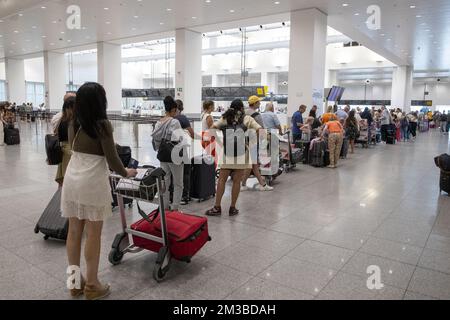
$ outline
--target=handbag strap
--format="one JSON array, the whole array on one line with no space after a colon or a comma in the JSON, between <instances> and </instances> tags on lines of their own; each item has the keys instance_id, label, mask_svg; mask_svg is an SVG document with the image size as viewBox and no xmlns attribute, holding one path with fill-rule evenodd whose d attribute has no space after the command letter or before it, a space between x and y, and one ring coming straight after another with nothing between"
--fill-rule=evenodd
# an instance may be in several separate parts
<instances>
[{"instance_id":1,"label":"handbag strap","mask_svg":"<svg viewBox=\"0 0 450 320\"><path fill-rule=\"evenodd\" d=\"M173 120L174 120L176 119L172 118L169 120L165 122L167 123L164 123L165 126L163 131L162 140L168 140L166 139L167 131L169 128L169 127Z\"/></svg>"}]
</instances>

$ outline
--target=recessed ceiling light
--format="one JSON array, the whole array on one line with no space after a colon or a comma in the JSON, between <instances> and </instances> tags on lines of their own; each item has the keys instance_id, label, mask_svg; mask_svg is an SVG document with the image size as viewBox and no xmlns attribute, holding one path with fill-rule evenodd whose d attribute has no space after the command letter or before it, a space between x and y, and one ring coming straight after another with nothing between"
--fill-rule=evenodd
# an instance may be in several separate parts
<instances>
[{"instance_id":1,"label":"recessed ceiling light","mask_svg":"<svg viewBox=\"0 0 450 320\"><path fill-rule=\"evenodd\" d=\"M207 0L204 2L208 3L211 3L211 0Z\"/></svg>"},{"instance_id":2,"label":"recessed ceiling light","mask_svg":"<svg viewBox=\"0 0 450 320\"><path fill-rule=\"evenodd\" d=\"M422 16L420 15L416 15L416 18L422 18Z\"/></svg>"},{"instance_id":3,"label":"recessed ceiling light","mask_svg":"<svg viewBox=\"0 0 450 320\"><path fill-rule=\"evenodd\" d=\"M386 35L383 33L381 34L379 35L383 37Z\"/></svg>"},{"instance_id":4,"label":"recessed ceiling light","mask_svg":"<svg viewBox=\"0 0 450 320\"><path fill-rule=\"evenodd\" d=\"M0 23L3 23L4 21L0 19Z\"/></svg>"},{"instance_id":5,"label":"recessed ceiling light","mask_svg":"<svg viewBox=\"0 0 450 320\"><path fill-rule=\"evenodd\" d=\"M417 7L414 5L410 5L411 10L412 9L415 9Z\"/></svg>"},{"instance_id":6,"label":"recessed ceiling light","mask_svg":"<svg viewBox=\"0 0 450 320\"><path fill-rule=\"evenodd\" d=\"M107 7L105 7L104 10L109 10L109 8Z\"/></svg>"},{"instance_id":7,"label":"recessed ceiling light","mask_svg":"<svg viewBox=\"0 0 450 320\"><path fill-rule=\"evenodd\" d=\"M36 29L37 27L36 26L32 26L32 29Z\"/></svg>"},{"instance_id":8,"label":"recessed ceiling light","mask_svg":"<svg viewBox=\"0 0 450 320\"><path fill-rule=\"evenodd\" d=\"M346 3L345 3L341 5L344 7L348 7L350 5Z\"/></svg>"},{"instance_id":9,"label":"recessed ceiling light","mask_svg":"<svg viewBox=\"0 0 450 320\"><path fill-rule=\"evenodd\" d=\"M107 24L111 24L111 22L109 21L104 22Z\"/></svg>"},{"instance_id":10,"label":"recessed ceiling light","mask_svg":"<svg viewBox=\"0 0 450 320\"><path fill-rule=\"evenodd\" d=\"M47 38L47 36L43 35L42 38Z\"/></svg>"},{"instance_id":11,"label":"recessed ceiling light","mask_svg":"<svg viewBox=\"0 0 450 320\"><path fill-rule=\"evenodd\" d=\"M281 3L279 1L275 1L274 3L275 5L279 5Z\"/></svg>"},{"instance_id":12,"label":"recessed ceiling light","mask_svg":"<svg viewBox=\"0 0 450 320\"><path fill-rule=\"evenodd\" d=\"M194 19L194 20L198 18L194 16L191 18Z\"/></svg>"},{"instance_id":13,"label":"recessed ceiling light","mask_svg":"<svg viewBox=\"0 0 450 320\"><path fill-rule=\"evenodd\" d=\"M236 11L232 9L228 11L231 13L234 13Z\"/></svg>"},{"instance_id":14,"label":"recessed ceiling light","mask_svg":"<svg viewBox=\"0 0 450 320\"><path fill-rule=\"evenodd\" d=\"M63 31L59 32L62 34L65 34L65 32Z\"/></svg>"},{"instance_id":15,"label":"recessed ceiling light","mask_svg":"<svg viewBox=\"0 0 450 320\"><path fill-rule=\"evenodd\" d=\"M136 19L140 17L137 15L134 16L135 20Z\"/></svg>"},{"instance_id":16,"label":"recessed ceiling light","mask_svg":"<svg viewBox=\"0 0 450 320\"><path fill-rule=\"evenodd\" d=\"M160 25L164 25L164 22L160 22Z\"/></svg>"},{"instance_id":17,"label":"recessed ceiling light","mask_svg":"<svg viewBox=\"0 0 450 320\"><path fill-rule=\"evenodd\" d=\"M21 13L19 13L18 16L21 17L24 15Z\"/></svg>"},{"instance_id":18,"label":"recessed ceiling light","mask_svg":"<svg viewBox=\"0 0 450 320\"><path fill-rule=\"evenodd\" d=\"M54 43L50 43L51 47L52 46L56 45Z\"/></svg>"},{"instance_id":19,"label":"recessed ceiling light","mask_svg":"<svg viewBox=\"0 0 450 320\"><path fill-rule=\"evenodd\" d=\"M393 39L388 38L387 41L391 41Z\"/></svg>"},{"instance_id":20,"label":"recessed ceiling light","mask_svg":"<svg viewBox=\"0 0 450 320\"><path fill-rule=\"evenodd\" d=\"M165 9L169 12L173 10L170 8Z\"/></svg>"},{"instance_id":21,"label":"recessed ceiling light","mask_svg":"<svg viewBox=\"0 0 450 320\"><path fill-rule=\"evenodd\" d=\"M70 43L71 41L73 41L69 39L69 40L66 41Z\"/></svg>"},{"instance_id":22,"label":"recessed ceiling light","mask_svg":"<svg viewBox=\"0 0 450 320\"><path fill-rule=\"evenodd\" d=\"M46 7L45 6L41 6L41 9L46 9Z\"/></svg>"},{"instance_id":23,"label":"recessed ceiling light","mask_svg":"<svg viewBox=\"0 0 450 320\"><path fill-rule=\"evenodd\" d=\"M132 29L133 31L137 30L134 26Z\"/></svg>"},{"instance_id":24,"label":"recessed ceiling light","mask_svg":"<svg viewBox=\"0 0 450 320\"><path fill-rule=\"evenodd\" d=\"M19 31L18 30L14 30L14 33L19 33Z\"/></svg>"},{"instance_id":25,"label":"recessed ceiling light","mask_svg":"<svg viewBox=\"0 0 450 320\"><path fill-rule=\"evenodd\" d=\"M361 15L358 13L353 14L356 16L357 16Z\"/></svg>"}]
</instances>

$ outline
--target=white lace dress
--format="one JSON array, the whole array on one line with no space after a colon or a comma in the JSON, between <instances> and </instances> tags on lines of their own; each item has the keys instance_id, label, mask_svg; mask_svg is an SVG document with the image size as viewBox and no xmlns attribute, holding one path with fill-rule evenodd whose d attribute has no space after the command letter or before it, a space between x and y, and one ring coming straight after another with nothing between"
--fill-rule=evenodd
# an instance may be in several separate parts
<instances>
[{"instance_id":1,"label":"white lace dress","mask_svg":"<svg viewBox=\"0 0 450 320\"><path fill-rule=\"evenodd\" d=\"M103 221L112 215L112 198L109 180L109 176L110 172L105 157L83 153L73 152L72 156L67 169L63 184L61 204L62 216L66 218L77 218L81 220L98 221Z\"/></svg>"}]
</instances>

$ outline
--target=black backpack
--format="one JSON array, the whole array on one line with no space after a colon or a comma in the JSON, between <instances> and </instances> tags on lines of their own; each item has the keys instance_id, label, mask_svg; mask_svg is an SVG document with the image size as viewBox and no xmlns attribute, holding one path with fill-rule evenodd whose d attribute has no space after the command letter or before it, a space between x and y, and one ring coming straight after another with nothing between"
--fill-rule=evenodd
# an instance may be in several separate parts
<instances>
[{"instance_id":1,"label":"black backpack","mask_svg":"<svg viewBox=\"0 0 450 320\"><path fill-rule=\"evenodd\" d=\"M237 121L234 121L232 125L228 124L224 126L221 130L223 134L223 142L224 154L228 157L239 157L245 155L246 148L247 144L246 132L248 129L243 123L243 117ZM232 141L228 140L232 139Z\"/></svg>"},{"instance_id":2,"label":"black backpack","mask_svg":"<svg viewBox=\"0 0 450 320\"><path fill-rule=\"evenodd\" d=\"M57 135L49 134L45 136L45 145L47 157L47 161L48 165L59 165L62 161L63 157L63 153L62 149L60 145L59 137Z\"/></svg>"}]
</instances>

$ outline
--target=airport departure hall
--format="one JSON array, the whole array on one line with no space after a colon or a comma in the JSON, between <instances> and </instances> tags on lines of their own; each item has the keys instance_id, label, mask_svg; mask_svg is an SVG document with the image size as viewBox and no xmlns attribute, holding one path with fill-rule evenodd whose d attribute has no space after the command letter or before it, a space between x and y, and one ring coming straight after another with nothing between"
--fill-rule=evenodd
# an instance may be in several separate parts
<instances>
[{"instance_id":1,"label":"airport departure hall","mask_svg":"<svg viewBox=\"0 0 450 320\"><path fill-rule=\"evenodd\" d=\"M257 302L308 300L450 300L450 41L450 1L441 0L118 0L0 0L0 300L56 300L221 301L233 301L233 312L271 312ZM197 315L195 309L174 309L171 314ZM238 301L252 301L254 310Z\"/></svg>"}]
</instances>

